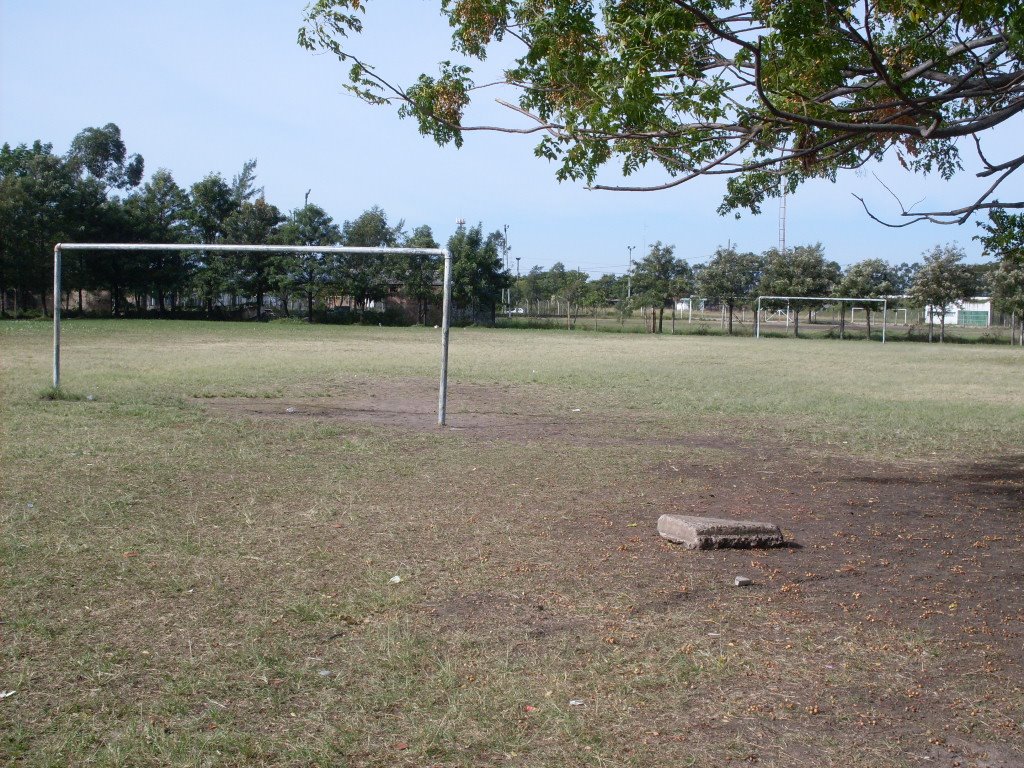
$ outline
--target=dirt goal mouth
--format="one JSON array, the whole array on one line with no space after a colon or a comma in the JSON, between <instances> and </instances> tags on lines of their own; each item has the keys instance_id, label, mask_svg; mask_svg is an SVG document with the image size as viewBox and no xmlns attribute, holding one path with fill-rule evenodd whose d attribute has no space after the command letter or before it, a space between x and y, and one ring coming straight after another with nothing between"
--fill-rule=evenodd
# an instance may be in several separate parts
<instances>
[{"instance_id":1,"label":"dirt goal mouth","mask_svg":"<svg viewBox=\"0 0 1024 768\"><path fill-rule=\"evenodd\" d=\"M438 428L435 383L429 379L390 380L385 386L373 380L355 381L314 396L260 397L209 394L191 398L213 413L236 417L281 420L312 420L367 425L405 432L455 433L468 439L517 443L538 442L571 443L583 446L659 446L711 450L736 451L750 446L746 438L720 433L666 431L656 414L610 411L605 403L597 408L557 399L539 386L523 385L459 383L450 384L446 426Z\"/></svg>"},{"instance_id":2,"label":"dirt goal mouth","mask_svg":"<svg viewBox=\"0 0 1024 768\"><path fill-rule=\"evenodd\" d=\"M311 419L365 424L401 430L438 432L437 415L436 382L425 379L390 380L386 385L371 381L350 384L336 392L310 397L260 397L218 396L193 398L213 412L262 419ZM579 432L577 428L583 420L582 411L575 413L558 408L527 388L503 385L451 384L446 426L439 429L485 438L523 440L527 439L561 437Z\"/></svg>"}]
</instances>

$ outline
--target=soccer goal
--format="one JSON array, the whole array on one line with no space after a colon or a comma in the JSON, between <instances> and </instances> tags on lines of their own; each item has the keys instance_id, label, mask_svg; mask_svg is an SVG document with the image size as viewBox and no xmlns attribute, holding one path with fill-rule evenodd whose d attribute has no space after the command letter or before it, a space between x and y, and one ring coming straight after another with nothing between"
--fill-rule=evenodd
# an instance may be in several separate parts
<instances>
[{"instance_id":1,"label":"soccer goal","mask_svg":"<svg viewBox=\"0 0 1024 768\"><path fill-rule=\"evenodd\" d=\"M825 303L877 303L882 305L883 318L882 325L881 343L885 344L887 321L887 299L881 299L850 297L817 297L795 296L770 296L766 295L757 297L757 304L755 326L755 337L760 339L762 301L787 301L786 310L787 324L788 328L789 303L793 301L802 302L814 301Z\"/></svg>"},{"instance_id":2,"label":"soccer goal","mask_svg":"<svg viewBox=\"0 0 1024 768\"><path fill-rule=\"evenodd\" d=\"M54 247L53 276L53 360L52 383L54 389L59 389L61 373L61 329L62 251L203 251L207 252L308 253L391 254L424 255L441 256L444 261L440 375L438 399L438 426L446 426L447 381L452 277L452 258L448 249L352 247L344 246L252 245L210 244L193 243L185 244L59 243Z\"/></svg>"}]
</instances>

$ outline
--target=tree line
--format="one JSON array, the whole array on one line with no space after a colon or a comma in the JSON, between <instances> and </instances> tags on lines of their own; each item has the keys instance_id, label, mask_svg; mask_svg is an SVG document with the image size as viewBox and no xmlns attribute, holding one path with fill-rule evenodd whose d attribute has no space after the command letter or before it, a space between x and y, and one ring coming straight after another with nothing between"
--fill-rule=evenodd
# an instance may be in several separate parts
<instances>
[{"instance_id":1,"label":"tree line","mask_svg":"<svg viewBox=\"0 0 1024 768\"><path fill-rule=\"evenodd\" d=\"M18 314L25 306L45 306L51 283L52 249L55 242L214 243L437 248L430 226L406 227L404 220L393 224L382 209L375 206L340 224L307 197L302 206L284 214L256 184L256 160L249 160L230 181L215 171L186 188L178 184L169 170L159 169L144 183L144 158L128 152L117 124L81 130L63 155L44 142L0 147L0 312ZM554 300L571 328L579 311L612 307L624 318L640 307L651 307L650 331L663 330L665 306L694 294L726 304L730 334L735 308L758 295L882 297L906 296L912 306L945 307L981 293L992 294L997 311L1024 317L1024 218L994 209L979 238L994 262L969 267L957 246L936 246L919 263L894 266L880 259L866 259L843 270L825 256L821 243L756 253L721 247L703 263L691 265L676 256L674 246L656 242L628 275L594 277L559 263L547 271L537 266L515 282L501 260L507 249L504 232L461 225L446 243L453 256L453 299L459 319L493 323L499 306ZM399 287L414 321L424 323L439 302L441 269L438 257L367 254L222 253L199 250L182 252L74 252L65 260L63 305L82 311L84 293L108 290L114 316L153 304L156 315L174 315L186 304L209 316L231 316L246 302L262 317L267 296L285 310L298 297L310 321L329 298L345 297L355 317ZM798 315L808 302L790 300ZM845 308L841 304L840 328L845 324ZM944 315L940 315L940 339L944 333Z\"/></svg>"},{"instance_id":2,"label":"tree line","mask_svg":"<svg viewBox=\"0 0 1024 768\"><path fill-rule=\"evenodd\" d=\"M263 188L256 185L256 160L248 161L230 181L216 171L187 187L180 186L169 170L160 168L144 183L144 158L129 153L117 124L81 130L65 154L56 154L51 143L0 147L0 311L18 316L25 307L39 306L46 315L48 293L51 289L53 247L57 242L178 243L439 248L429 225L406 228L404 220L392 224L384 210L375 206L340 224L307 197L303 206L286 213L267 200ZM62 302L70 310L84 311L84 294L108 290L114 316L152 304L157 315L177 314L186 303L211 316L228 316L244 302L251 302L257 317L262 317L268 296L287 313L293 298L302 298L308 320L314 320L314 309L330 297L345 297L356 315L400 284L404 301L413 303L415 320L426 323L429 308L439 300L440 258L435 256L399 254L229 253L199 250L170 252L137 252L125 251L69 252L64 265ZM502 233L461 225L447 243L453 255L453 298L466 317L493 319L502 290L509 285L509 274L501 269Z\"/></svg>"},{"instance_id":3,"label":"tree line","mask_svg":"<svg viewBox=\"0 0 1024 768\"><path fill-rule=\"evenodd\" d=\"M945 313L940 310L981 294L991 295L997 310L1020 317L1024 311L1024 226L1020 218L997 211L981 237L988 251L1000 255L994 263L967 266L963 250L954 245L938 245L923 255L922 262L893 265L879 258L868 258L842 269L837 262L827 259L821 243L784 249L772 248L760 254L720 246L706 262L692 265L675 256L675 246L656 242L627 275L606 274L594 280L580 270L567 270L561 262L546 271L536 266L514 284L514 300L527 304L552 300L565 315L567 328L572 326L580 312L613 305L622 318L630 316L637 308L649 308L648 331L663 332L665 309L684 299L699 297L721 303L726 309L728 332L732 334L736 307L752 303L758 296L823 297L874 299L901 297L910 307L936 307L929 315L929 341L933 336L935 314L939 317L939 339L944 339ZM794 334L799 335L799 313L822 303L804 298L791 298L782 303L795 311ZM845 330L846 304L839 301L841 337ZM865 308L869 337L871 332L872 309L869 303Z\"/></svg>"}]
</instances>

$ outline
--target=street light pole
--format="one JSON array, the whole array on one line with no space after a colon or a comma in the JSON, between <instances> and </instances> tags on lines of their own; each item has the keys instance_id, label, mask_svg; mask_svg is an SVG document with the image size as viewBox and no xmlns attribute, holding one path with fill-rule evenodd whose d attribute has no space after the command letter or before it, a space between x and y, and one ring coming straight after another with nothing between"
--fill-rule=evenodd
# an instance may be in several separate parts
<instances>
[{"instance_id":1,"label":"street light pole","mask_svg":"<svg viewBox=\"0 0 1024 768\"><path fill-rule=\"evenodd\" d=\"M509 267L508 260L508 240L507 236L508 226L506 223L503 227L503 239L502 244L503 266L504 270L507 272ZM510 288L506 288L503 292L505 296L506 315L510 314L509 306L511 302L511 292Z\"/></svg>"},{"instance_id":2,"label":"street light pole","mask_svg":"<svg viewBox=\"0 0 1024 768\"><path fill-rule=\"evenodd\" d=\"M519 301L521 298L520 271L520 263L521 257L515 257L516 261L516 284L517 294L516 296L517 312L519 308Z\"/></svg>"}]
</instances>

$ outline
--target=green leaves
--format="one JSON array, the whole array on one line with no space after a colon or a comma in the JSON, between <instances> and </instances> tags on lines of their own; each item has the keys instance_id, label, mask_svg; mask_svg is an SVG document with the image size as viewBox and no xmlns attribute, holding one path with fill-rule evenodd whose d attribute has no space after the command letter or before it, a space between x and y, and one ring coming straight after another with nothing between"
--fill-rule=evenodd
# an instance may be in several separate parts
<instances>
[{"instance_id":1,"label":"green leaves","mask_svg":"<svg viewBox=\"0 0 1024 768\"><path fill-rule=\"evenodd\" d=\"M768 295L807 297L820 297L829 295L839 276L839 264L825 260L823 246L819 243L812 246L797 246L783 252L773 248L766 253L764 266L760 286L760 293ZM798 300L793 300L790 305L797 308L805 305Z\"/></svg>"},{"instance_id":2,"label":"green leaves","mask_svg":"<svg viewBox=\"0 0 1024 768\"><path fill-rule=\"evenodd\" d=\"M68 160L72 167L83 170L110 188L122 189L137 186L142 179L144 168L143 158L137 154L129 156L119 128L115 123L109 123L101 128L86 128L74 137L68 155Z\"/></svg>"},{"instance_id":3,"label":"green leaves","mask_svg":"<svg viewBox=\"0 0 1024 768\"><path fill-rule=\"evenodd\" d=\"M652 245L647 255L637 264L633 277L633 294L655 306L663 306L668 300L691 293L693 272L686 262L674 256L674 245L664 245L659 241Z\"/></svg>"},{"instance_id":4,"label":"green leaves","mask_svg":"<svg viewBox=\"0 0 1024 768\"><path fill-rule=\"evenodd\" d=\"M497 230L484 237L481 224L467 229L463 224L448 241L447 247L452 256L452 296L454 304L463 311L465 318L471 321L493 323L502 288L508 287L511 282L508 273L502 270L499 248L503 241L503 233Z\"/></svg>"},{"instance_id":5,"label":"green leaves","mask_svg":"<svg viewBox=\"0 0 1024 768\"><path fill-rule=\"evenodd\" d=\"M900 278L895 269L882 259L867 259L849 266L835 290L843 296L855 298L881 298L900 294Z\"/></svg>"},{"instance_id":6,"label":"green leaves","mask_svg":"<svg viewBox=\"0 0 1024 768\"><path fill-rule=\"evenodd\" d=\"M1018 317L1024 318L1024 216L1010 214L1004 211L996 210L991 213L989 222L982 225L987 234L979 238L984 243L986 252L998 260L997 266L992 275L993 297L996 307L1005 312L1016 313Z\"/></svg>"},{"instance_id":7,"label":"green leaves","mask_svg":"<svg viewBox=\"0 0 1024 768\"><path fill-rule=\"evenodd\" d=\"M746 297L753 294L758 284L764 264L761 257L753 253L741 253L731 248L719 248L698 274L698 291L702 297L724 299Z\"/></svg>"},{"instance_id":8,"label":"green leaves","mask_svg":"<svg viewBox=\"0 0 1024 768\"><path fill-rule=\"evenodd\" d=\"M952 304L958 303L971 296L975 290L976 279L974 274L962 263L965 253L956 245L937 246L924 256L924 262L916 274L910 286L910 297L913 304L920 307L932 306L938 311Z\"/></svg>"},{"instance_id":9,"label":"green leaves","mask_svg":"<svg viewBox=\"0 0 1024 768\"><path fill-rule=\"evenodd\" d=\"M485 59L502 40L522 46L504 68L505 82L487 86L511 91L519 113L505 126L477 126L467 122L476 89L470 65L443 61L439 78L422 75L407 89L391 84L364 61L352 64L350 90L372 103L398 102L400 115L417 119L421 134L458 146L469 128L544 134L534 152L556 163L556 178L583 181L597 189L637 189L598 183L603 169L614 159L625 176L658 165L670 181L639 188L659 190L707 173L732 177L719 212L758 211L764 200L777 194L780 175L792 189L808 178L835 178L838 173L895 150L907 170L951 178L962 170L956 139L998 127L1024 107L1024 89L1017 80L1024 43L1024 10L1009 0L883 0L869 5L851 0L765 0L739 5L723 0L440 0L439 9L453 29L453 51L470 58ZM355 0L320 0L311 7L299 42L308 48L329 50L346 60L345 36L362 28L355 15L366 3ZM995 206L994 189L961 211L929 213L922 218L961 220L975 210Z\"/></svg>"},{"instance_id":10,"label":"green leaves","mask_svg":"<svg viewBox=\"0 0 1024 768\"><path fill-rule=\"evenodd\" d=\"M456 147L462 147L463 139L460 129L464 110L470 101L468 93L474 84L465 76L470 71L468 67L454 65L447 61L441 63L440 77L436 79L422 74L417 82L407 90L404 101L399 108L399 116L417 119L421 135L431 135L439 145L455 142Z\"/></svg>"}]
</instances>

